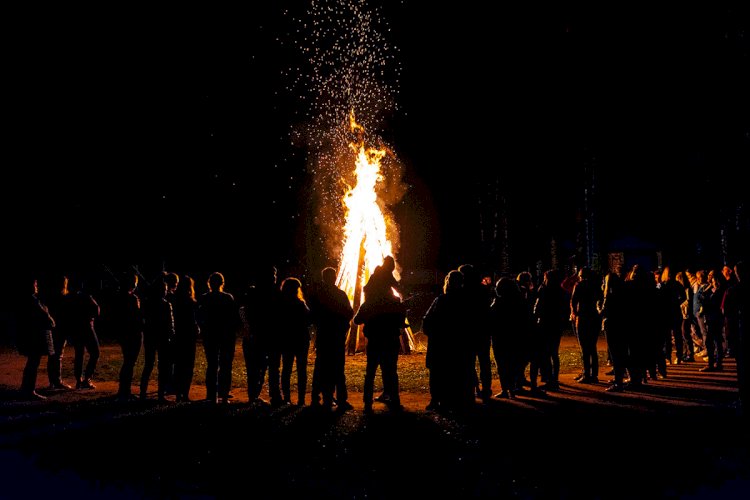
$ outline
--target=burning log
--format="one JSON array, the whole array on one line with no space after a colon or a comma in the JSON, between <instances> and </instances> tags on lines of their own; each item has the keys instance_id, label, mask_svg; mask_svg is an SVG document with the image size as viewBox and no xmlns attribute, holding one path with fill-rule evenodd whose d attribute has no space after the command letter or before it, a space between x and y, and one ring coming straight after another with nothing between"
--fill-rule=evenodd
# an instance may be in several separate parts
<instances>
[{"instance_id":1,"label":"burning log","mask_svg":"<svg viewBox=\"0 0 750 500\"><path fill-rule=\"evenodd\" d=\"M365 237L361 240L358 260L353 301L353 309L356 313L361 304L362 290L364 280L363 275L365 271ZM352 323L347 339L347 354L354 355L357 351L360 344L360 335L362 335L362 325L357 325Z\"/></svg>"}]
</instances>

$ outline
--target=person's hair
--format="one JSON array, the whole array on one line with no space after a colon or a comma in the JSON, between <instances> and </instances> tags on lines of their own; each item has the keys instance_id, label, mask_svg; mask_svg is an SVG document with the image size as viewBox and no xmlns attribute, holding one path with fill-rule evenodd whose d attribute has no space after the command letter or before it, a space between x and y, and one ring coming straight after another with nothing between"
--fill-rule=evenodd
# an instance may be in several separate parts
<instances>
[{"instance_id":1,"label":"person's hair","mask_svg":"<svg viewBox=\"0 0 750 500\"><path fill-rule=\"evenodd\" d=\"M382 267L389 272L393 272L395 269L395 262L394 258L390 255L384 257Z\"/></svg>"},{"instance_id":2,"label":"person's hair","mask_svg":"<svg viewBox=\"0 0 750 500\"><path fill-rule=\"evenodd\" d=\"M302 292L302 288L301 281L294 277L290 277L283 280L280 289L283 297L295 297L301 301L305 302L304 296Z\"/></svg>"},{"instance_id":3,"label":"person's hair","mask_svg":"<svg viewBox=\"0 0 750 500\"><path fill-rule=\"evenodd\" d=\"M533 283L532 277L530 273L526 271L519 273L516 278L516 280L519 284L524 285L532 285Z\"/></svg>"},{"instance_id":4,"label":"person's hair","mask_svg":"<svg viewBox=\"0 0 750 500\"><path fill-rule=\"evenodd\" d=\"M188 275L183 275L181 279L179 280L177 288L176 293L187 297L194 302L195 298L194 280Z\"/></svg>"},{"instance_id":5,"label":"person's hair","mask_svg":"<svg viewBox=\"0 0 750 500\"><path fill-rule=\"evenodd\" d=\"M122 275L121 290L126 291L134 290L138 285L139 278L137 273L131 272L127 272Z\"/></svg>"},{"instance_id":6,"label":"person's hair","mask_svg":"<svg viewBox=\"0 0 750 500\"><path fill-rule=\"evenodd\" d=\"M579 271L579 276L580 280L587 280L591 278L591 270L587 267L581 267Z\"/></svg>"},{"instance_id":7,"label":"person's hair","mask_svg":"<svg viewBox=\"0 0 750 500\"><path fill-rule=\"evenodd\" d=\"M57 291L59 291L61 295L65 296L69 294L69 288L68 290L69 282L68 277L65 275L61 275L58 282L57 283L58 286Z\"/></svg>"},{"instance_id":8,"label":"person's hair","mask_svg":"<svg viewBox=\"0 0 750 500\"><path fill-rule=\"evenodd\" d=\"M458 271L463 275L465 283L473 283L479 281L479 274L474 266L470 264L463 264L458 267Z\"/></svg>"},{"instance_id":9,"label":"person's hair","mask_svg":"<svg viewBox=\"0 0 750 500\"><path fill-rule=\"evenodd\" d=\"M727 282L726 278L725 277L722 273L722 272L717 269L713 269L715 270L710 271L708 277L709 284L710 282L712 277L716 280L718 285L720 286L724 286Z\"/></svg>"},{"instance_id":10,"label":"person's hair","mask_svg":"<svg viewBox=\"0 0 750 500\"><path fill-rule=\"evenodd\" d=\"M515 295L517 296L520 292L517 285L516 281L509 277L501 277L497 282L495 288L495 292L498 297L502 297L506 298Z\"/></svg>"},{"instance_id":11,"label":"person's hair","mask_svg":"<svg viewBox=\"0 0 750 500\"><path fill-rule=\"evenodd\" d=\"M679 282L686 289L689 285L689 280L687 277L686 273L685 273L681 271L675 275L675 281Z\"/></svg>"},{"instance_id":12,"label":"person's hair","mask_svg":"<svg viewBox=\"0 0 750 500\"><path fill-rule=\"evenodd\" d=\"M154 298L162 298L166 295L168 288L168 284L163 280L157 280L152 283L151 288L152 293Z\"/></svg>"},{"instance_id":13,"label":"person's hair","mask_svg":"<svg viewBox=\"0 0 750 500\"><path fill-rule=\"evenodd\" d=\"M620 287L621 280L618 274L614 272L610 272L605 276L604 287L604 291L603 293L604 297L608 297L611 292L619 293L617 291Z\"/></svg>"},{"instance_id":14,"label":"person's hair","mask_svg":"<svg viewBox=\"0 0 750 500\"><path fill-rule=\"evenodd\" d=\"M332 285L335 284L337 273L336 269L332 267L325 267L321 272L321 278L323 283Z\"/></svg>"},{"instance_id":15,"label":"person's hair","mask_svg":"<svg viewBox=\"0 0 750 500\"><path fill-rule=\"evenodd\" d=\"M560 287L562 283L563 279L561 272L557 269L546 270L543 277L544 282L547 287Z\"/></svg>"},{"instance_id":16,"label":"person's hair","mask_svg":"<svg viewBox=\"0 0 750 500\"><path fill-rule=\"evenodd\" d=\"M446 276L444 280L443 293L445 294L452 293L462 288L464 281L464 277L463 273L457 270L451 270Z\"/></svg>"},{"instance_id":17,"label":"person's hair","mask_svg":"<svg viewBox=\"0 0 750 500\"><path fill-rule=\"evenodd\" d=\"M672 274L669 266L665 266L662 271L660 277L661 282L666 282L672 279Z\"/></svg>"},{"instance_id":18,"label":"person's hair","mask_svg":"<svg viewBox=\"0 0 750 500\"><path fill-rule=\"evenodd\" d=\"M214 272L209 276L208 281L208 286L211 291L223 291L223 287L225 282L223 274L219 272Z\"/></svg>"},{"instance_id":19,"label":"person's hair","mask_svg":"<svg viewBox=\"0 0 750 500\"><path fill-rule=\"evenodd\" d=\"M179 284L179 277L176 273L172 272L164 274L163 279L166 284L167 284L168 288L168 289L172 289L176 288Z\"/></svg>"}]
</instances>

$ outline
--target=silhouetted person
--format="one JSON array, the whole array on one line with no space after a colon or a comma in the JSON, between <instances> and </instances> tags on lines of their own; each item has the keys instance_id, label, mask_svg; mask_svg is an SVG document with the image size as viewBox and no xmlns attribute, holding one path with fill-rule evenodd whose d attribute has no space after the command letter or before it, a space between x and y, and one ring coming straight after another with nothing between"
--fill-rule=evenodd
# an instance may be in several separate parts
<instances>
[{"instance_id":1,"label":"silhouetted person","mask_svg":"<svg viewBox=\"0 0 750 500\"><path fill-rule=\"evenodd\" d=\"M176 292L180 282L179 275L173 272L164 272L162 276L163 281L167 284L167 289L166 300L172 305L173 313L174 314L176 299ZM174 352L175 344L173 343L169 345L170 352L168 353L168 373L166 394L175 394L174 379L175 375L175 364L176 356ZM176 320L175 318L175 329L176 327Z\"/></svg>"},{"instance_id":2,"label":"silhouetted person","mask_svg":"<svg viewBox=\"0 0 750 500\"><path fill-rule=\"evenodd\" d=\"M277 312L280 292L277 283L277 271L275 267L271 266L263 272L255 286L249 288L242 300L241 313L245 327L242 343L243 354L246 366L248 390L248 398L251 403L266 403L260 397L267 369L268 375L269 396L273 405L277 406L281 404L281 399L279 373L279 366L277 362L272 370L270 364L270 357L275 351L276 335L278 316Z\"/></svg>"},{"instance_id":3,"label":"silhouetted person","mask_svg":"<svg viewBox=\"0 0 750 500\"><path fill-rule=\"evenodd\" d=\"M399 338L406 319L406 311L400 299L390 291L392 286L382 285L377 277L374 283L368 283L365 293L365 301L360 307L354 319L354 324L364 324L363 332L367 340L367 360L363 392L364 408L365 413L372 412L374 381L377 369L381 368L384 392L388 397L385 403L393 410L402 410L398 389L397 363L400 346Z\"/></svg>"},{"instance_id":4,"label":"silhouetted person","mask_svg":"<svg viewBox=\"0 0 750 500\"><path fill-rule=\"evenodd\" d=\"M639 266L634 265L624 284L627 314L626 319L628 350L628 371L630 376L629 389L639 389L646 380L647 372L654 369L654 365L651 346L653 338L658 338L658 297L653 278L650 273Z\"/></svg>"},{"instance_id":5,"label":"silhouetted person","mask_svg":"<svg viewBox=\"0 0 750 500\"><path fill-rule=\"evenodd\" d=\"M200 330L197 319L197 302L195 297L194 280L189 276L185 275L180 279L172 300L175 329L174 344L172 349L173 361L173 386L176 396L176 401L190 401L189 394L193 378L196 352L196 343Z\"/></svg>"},{"instance_id":6,"label":"silhouetted person","mask_svg":"<svg viewBox=\"0 0 750 500\"><path fill-rule=\"evenodd\" d=\"M628 315L626 294L622 280L616 273L610 272L605 278L603 299L599 308L603 321L603 329L605 333L613 367L614 375L614 380L611 386L605 390L609 391L620 392L625 389L624 382L628 361L628 324L627 315Z\"/></svg>"},{"instance_id":7,"label":"silhouetted person","mask_svg":"<svg viewBox=\"0 0 750 500\"><path fill-rule=\"evenodd\" d=\"M560 271L555 269L546 271L541 285L538 291L534 311L534 315L536 319L542 346L540 365L543 378L546 378L547 382L543 389L552 391L559 390L559 382L560 362L559 351L562 335L570 316L569 303L569 298L562 286L562 275Z\"/></svg>"},{"instance_id":8,"label":"silhouetted person","mask_svg":"<svg viewBox=\"0 0 750 500\"><path fill-rule=\"evenodd\" d=\"M384 257L382 264L376 267L363 288L364 296L374 299L388 295L393 295L395 289L397 293L399 284L393 275L395 268L395 261L393 257L389 255ZM390 397L385 389L379 396L375 397L375 401L383 402L387 402ZM399 333L399 343L401 334ZM400 352L401 346L398 347Z\"/></svg>"},{"instance_id":9,"label":"silhouetted person","mask_svg":"<svg viewBox=\"0 0 750 500\"><path fill-rule=\"evenodd\" d=\"M38 369L41 362L41 356L54 354L52 334L55 323L49 312L48 308L40 301L38 294L38 280L33 279L29 297L23 302L19 324L17 343L19 353L27 357L27 361L23 371L21 390L22 398L41 400L47 399L36 392L36 382Z\"/></svg>"},{"instance_id":10,"label":"silhouetted person","mask_svg":"<svg viewBox=\"0 0 750 500\"><path fill-rule=\"evenodd\" d=\"M71 296L68 289L68 278L65 276L61 276L58 281L53 283L53 290L49 290L45 297L44 302L48 306L50 314L55 321L55 326L52 331L54 350L54 354L48 355L47 368L50 389L72 389L72 387L64 383L61 377L63 355L69 334L69 326L70 302Z\"/></svg>"},{"instance_id":11,"label":"silhouetted person","mask_svg":"<svg viewBox=\"0 0 750 500\"><path fill-rule=\"evenodd\" d=\"M476 341L472 331L467 329L467 324L470 328L474 322L469 317L476 309L472 307L467 307L468 298L464 292L464 274L459 271L450 271L445 279L443 293L433 301L423 320L423 330L428 339L426 365L429 370L429 381L431 400L427 410L464 411L470 409L474 402L475 394L475 376Z\"/></svg>"},{"instance_id":12,"label":"silhouetted person","mask_svg":"<svg viewBox=\"0 0 750 500\"><path fill-rule=\"evenodd\" d=\"M479 274L473 266L469 264L460 265L458 270L463 276L463 285L462 292L465 297L465 304L467 311L463 328L468 338L473 343L474 356L479 362L479 376L477 376L476 369L472 366L476 396L487 402L492 396L492 369L490 355L491 338L487 322L492 298L490 291L482 282Z\"/></svg>"},{"instance_id":13,"label":"silhouetted person","mask_svg":"<svg viewBox=\"0 0 750 500\"><path fill-rule=\"evenodd\" d=\"M140 385L140 398L145 400L147 393L149 380L158 355L158 367L157 390L158 400L163 403L170 378L171 359L172 346L175 334L172 304L167 299L168 284L160 279L154 283L151 295L145 300L143 309L144 321L144 365Z\"/></svg>"},{"instance_id":14,"label":"silhouetted person","mask_svg":"<svg viewBox=\"0 0 750 500\"><path fill-rule=\"evenodd\" d=\"M518 366L525 363L523 347L524 343L523 336L527 327L527 320L526 306L515 280L504 276L497 281L495 292L496 296L490 308L490 318L489 322L492 341L492 347L502 390L493 397L513 399L518 388L517 374L519 370Z\"/></svg>"},{"instance_id":15,"label":"silhouetted person","mask_svg":"<svg viewBox=\"0 0 750 500\"><path fill-rule=\"evenodd\" d=\"M336 269L328 267L321 271L322 283L309 302L313 321L316 328L315 344L316 354L312 386L312 404L316 405L319 400L317 395L322 393L324 407L331 408L333 404L335 391L338 410L346 410L352 408L348 401L348 393L346 385L345 368L345 349L346 335L350 328L353 312L351 304L345 292L336 286Z\"/></svg>"},{"instance_id":16,"label":"silhouetted person","mask_svg":"<svg viewBox=\"0 0 750 500\"><path fill-rule=\"evenodd\" d=\"M122 401L128 401L131 396L131 391L134 369L143 341L143 319L140 300L136 293L138 282L138 276L134 273L129 273L124 276L120 284L120 289L116 295L112 310L114 317L112 322L116 337L121 346L123 357L123 363L119 375L119 381L118 398Z\"/></svg>"},{"instance_id":17,"label":"silhouetted person","mask_svg":"<svg viewBox=\"0 0 750 500\"><path fill-rule=\"evenodd\" d=\"M726 290L726 281L723 275L717 270L709 271L708 278L708 287L704 292L703 306L702 313L706 324L707 332L706 345L708 360L708 365L700 370L702 371L721 371L723 368L723 362L724 352L722 344L722 336L724 324L724 316L721 308Z\"/></svg>"},{"instance_id":18,"label":"silhouetted person","mask_svg":"<svg viewBox=\"0 0 750 500\"><path fill-rule=\"evenodd\" d=\"M281 293L278 308L279 319L278 330L282 361L281 384L283 402L291 405L291 375L293 366L296 362L298 390L297 406L304 406L307 381L307 363L310 341L310 311L304 299L300 281L290 276L283 281L280 289Z\"/></svg>"},{"instance_id":19,"label":"silhouetted person","mask_svg":"<svg viewBox=\"0 0 750 500\"><path fill-rule=\"evenodd\" d=\"M682 331L683 316L682 309L682 305L687 299L685 287L675 279L674 274L667 265L663 270L661 277L661 282L660 293L661 291L664 310L664 336L663 345L664 357L667 363L671 364L672 360L672 347L674 338L674 346L676 353L676 358L675 363L680 365L684 356L684 347Z\"/></svg>"},{"instance_id":20,"label":"silhouetted person","mask_svg":"<svg viewBox=\"0 0 750 500\"><path fill-rule=\"evenodd\" d=\"M675 276L676 282L680 285L684 292L685 299L680 305L682 319L681 324L681 332L684 345L684 351L682 355L682 361L688 361L693 362L695 359L695 346L691 332L691 328L695 321L692 311L693 297L693 289L689 282L686 272L678 272Z\"/></svg>"},{"instance_id":21,"label":"silhouetted person","mask_svg":"<svg viewBox=\"0 0 750 500\"><path fill-rule=\"evenodd\" d=\"M85 292L82 281L78 280L75 284L75 292L70 301L71 305L70 312L70 339L75 349L74 366L74 373L77 381L76 389L94 389L95 387L91 380L95 372L100 353L99 342L95 328L95 322L101 312L99 306L92 296ZM88 361L84 372L84 356L88 351Z\"/></svg>"},{"instance_id":22,"label":"silhouetted person","mask_svg":"<svg viewBox=\"0 0 750 500\"><path fill-rule=\"evenodd\" d=\"M575 320L575 324L582 355L583 373L578 382L583 383L598 383L598 362L597 341L601 326L600 318L597 308L597 304L601 296L601 286L593 281L591 271L587 268L582 268L579 272L579 280L574 289L571 298L571 313Z\"/></svg>"},{"instance_id":23,"label":"silhouetted person","mask_svg":"<svg viewBox=\"0 0 750 500\"><path fill-rule=\"evenodd\" d=\"M536 299L536 291L532 277L529 272L521 272L516 277L516 282L523 299L525 310L526 325L520 338L522 342L520 345L522 358L520 363L517 367L517 371L515 377L517 381L517 393L522 393L526 390L521 385L532 385L525 377L526 368L532 360L535 351L540 349L540 342L536 326L533 319L533 309ZM538 373L538 361L534 358L535 368ZM534 385L533 389L537 389Z\"/></svg>"},{"instance_id":24,"label":"silhouetted person","mask_svg":"<svg viewBox=\"0 0 750 500\"><path fill-rule=\"evenodd\" d=\"M216 402L217 394L223 403L229 403L232 378L232 368L237 332L240 326L239 309L232 295L223 291L224 283L224 276L220 273L216 272L211 274L208 280L209 291L200 297L199 304L199 321L206 357L206 379L207 401Z\"/></svg>"},{"instance_id":25,"label":"silhouetted person","mask_svg":"<svg viewBox=\"0 0 750 500\"><path fill-rule=\"evenodd\" d=\"M389 255L383 258L383 263L375 268L366 285L363 287L365 295L374 297L389 292L392 288L398 291L399 283L393 275L395 268L395 261L393 257Z\"/></svg>"}]
</instances>

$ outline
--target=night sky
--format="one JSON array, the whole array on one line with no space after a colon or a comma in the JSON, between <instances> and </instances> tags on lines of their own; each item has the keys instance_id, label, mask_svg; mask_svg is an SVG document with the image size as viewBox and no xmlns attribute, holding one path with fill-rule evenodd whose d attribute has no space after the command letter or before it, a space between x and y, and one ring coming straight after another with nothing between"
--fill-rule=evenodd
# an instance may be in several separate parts
<instances>
[{"instance_id":1,"label":"night sky","mask_svg":"<svg viewBox=\"0 0 750 500\"><path fill-rule=\"evenodd\" d=\"M384 35L396 46L400 73L397 109L384 118L378 133L392 145L402 164L407 193L392 209L401 227L400 263L406 268L451 268L462 262L486 259L479 242L477 195L497 177L508 202L514 267L522 269L545 257L552 236L567 253L574 251L586 166L596 169L597 231L603 245L626 238L647 241L689 260L699 246L716 255L722 213L746 199L744 186L731 177L750 166L750 15L712 2L680 10L600 10L487 7L481 2L460 2L450 9L427 8L422 1L384 2L379 13L392 30ZM291 130L304 122L307 111L298 88L290 89L289 70L305 63L293 41L295 20L305 19L305 2L280 1L239 11L206 6L194 10L174 9L17 12L5 19L13 32L5 60L7 138L12 154L6 156L2 185L4 242L10 258L89 262L131 262L163 259L173 265L218 268L247 261L272 262L289 270L330 262L306 242L311 206L307 150L291 142Z\"/></svg>"}]
</instances>

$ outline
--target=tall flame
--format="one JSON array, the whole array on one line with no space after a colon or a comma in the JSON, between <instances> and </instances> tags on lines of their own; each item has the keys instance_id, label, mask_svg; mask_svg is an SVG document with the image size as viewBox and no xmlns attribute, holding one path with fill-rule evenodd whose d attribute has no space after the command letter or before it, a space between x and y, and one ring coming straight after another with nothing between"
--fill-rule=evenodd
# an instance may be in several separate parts
<instances>
[{"instance_id":1,"label":"tall flame","mask_svg":"<svg viewBox=\"0 0 750 500\"><path fill-rule=\"evenodd\" d=\"M337 280L337 285L346 292L350 300L355 303L361 302L361 296L355 300L355 293L366 283L376 266L382 264L384 257L392 254L392 245L386 235L386 218L377 202L376 185L383 180L380 163L386 154L386 150L365 146L364 129L355 119L354 110L349 115L350 130L358 135L358 142L348 144L357 153L354 172L356 179L355 186L349 188L343 199L345 210L344 241Z\"/></svg>"}]
</instances>

